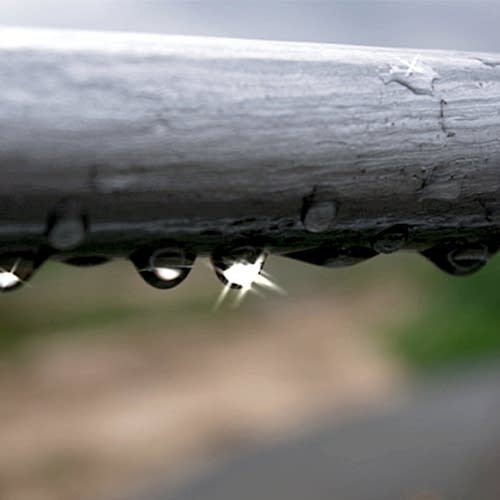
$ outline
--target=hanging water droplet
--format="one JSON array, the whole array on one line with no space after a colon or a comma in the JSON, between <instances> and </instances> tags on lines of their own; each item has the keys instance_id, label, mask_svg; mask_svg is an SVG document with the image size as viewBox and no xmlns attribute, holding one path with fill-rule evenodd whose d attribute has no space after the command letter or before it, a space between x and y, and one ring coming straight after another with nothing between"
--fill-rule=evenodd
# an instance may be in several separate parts
<instances>
[{"instance_id":1,"label":"hanging water droplet","mask_svg":"<svg viewBox=\"0 0 500 500\"><path fill-rule=\"evenodd\" d=\"M260 274L264 265L267 255L263 250L250 246L243 246L232 249L219 250L214 253L211 258L212 263L217 276L223 284L235 289L243 289L250 288Z\"/></svg>"},{"instance_id":2,"label":"hanging water droplet","mask_svg":"<svg viewBox=\"0 0 500 500\"><path fill-rule=\"evenodd\" d=\"M327 231L332 228L337 212L337 208L335 202L325 200L323 201L319 201L307 202L303 210L302 221L306 230L313 233L319 233Z\"/></svg>"},{"instance_id":3,"label":"hanging water droplet","mask_svg":"<svg viewBox=\"0 0 500 500\"><path fill-rule=\"evenodd\" d=\"M476 247L458 248L453 250L448 253L447 258L456 271L456 274L468 274L476 271L480 269L489 262L491 256L486 245L481 245Z\"/></svg>"},{"instance_id":4,"label":"hanging water droplet","mask_svg":"<svg viewBox=\"0 0 500 500\"><path fill-rule=\"evenodd\" d=\"M161 289L167 289L175 287L185 280L192 268L196 257L195 253L182 248L168 246L168 247L153 248L149 247L138 250L131 255L130 259L134 264L142 278L153 287Z\"/></svg>"},{"instance_id":5,"label":"hanging water droplet","mask_svg":"<svg viewBox=\"0 0 500 500\"><path fill-rule=\"evenodd\" d=\"M421 253L443 271L453 275L462 276L468 275L478 271L488 263L491 257L491 252L487 245L479 244L469 245L463 244L450 244L437 246L422 252Z\"/></svg>"},{"instance_id":6,"label":"hanging water droplet","mask_svg":"<svg viewBox=\"0 0 500 500\"><path fill-rule=\"evenodd\" d=\"M25 284L32 276L44 259L35 252L24 251L22 252L5 252L0 255L0 292L6 292L16 290Z\"/></svg>"},{"instance_id":7,"label":"hanging water droplet","mask_svg":"<svg viewBox=\"0 0 500 500\"><path fill-rule=\"evenodd\" d=\"M84 242L88 229L88 220L76 202L65 202L60 204L49 218L47 226L47 240L51 247L57 250L64 251L74 249Z\"/></svg>"},{"instance_id":8,"label":"hanging water droplet","mask_svg":"<svg viewBox=\"0 0 500 500\"><path fill-rule=\"evenodd\" d=\"M371 249L360 247L354 247L352 248L342 249L335 255L333 255L326 259L321 265L328 268L339 268L352 266L363 262L370 258L374 257L377 253Z\"/></svg>"},{"instance_id":9,"label":"hanging water droplet","mask_svg":"<svg viewBox=\"0 0 500 500\"><path fill-rule=\"evenodd\" d=\"M217 276L222 282L225 285L218 298L214 308L217 309L223 304L231 288L238 290L233 303L233 307L237 307L250 292L263 297L262 290L267 290L279 293L285 295L286 291L273 281L271 276L262 269L268 254L264 250L250 246L241 246L243 247L219 249L213 253L211 259Z\"/></svg>"},{"instance_id":10,"label":"hanging water droplet","mask_svg":"<svg viewBox=\"0 0 500 500\"><path fill-rule=\"evenodd\" d=\"M286 257L291 258L315 265L333 268L351 266L360 263L377 255L376 251L368 247L360 247L356 246L343 248L331 247L323 245L316 248L283 254Z\"/></svg>"},{"instance_id":11,"label":"hanging water droplet","mask_svg":"<svg viewBox=\"0 0 500 500\"><path fill-rule=\"evenodd\" d=\"M408 232L406 226L400 225L396 225L378 234L375 239L372 245L374 250L379 253L388 254L393 253L404 248L407 240L407 234Z\"/></svg>"}]
</instances>

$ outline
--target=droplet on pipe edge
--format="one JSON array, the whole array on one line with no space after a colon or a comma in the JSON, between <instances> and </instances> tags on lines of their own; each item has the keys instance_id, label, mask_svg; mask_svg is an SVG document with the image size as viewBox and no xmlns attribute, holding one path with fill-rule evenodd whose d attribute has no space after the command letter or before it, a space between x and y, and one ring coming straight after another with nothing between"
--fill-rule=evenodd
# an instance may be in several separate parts
<instances>
[{"instance_id":1,"label":"droplet on pipe edge","mask_svg":"<svg viewBox=\"0 0 500 500\"><path fill-rule=\"evenodd\" d=\"M177 286L185 280L189 274L194 264L196 257L195 253L187 249L180 247L168 245L168 246L159 245L154 247L150 246L140 249L131 255L130 259L135 266L141 277L150 285L159 289L169 289Z\"/></svg>"},{"instance_id":2,"label":"droplet on pipe edge","mask_svg":"<svg viewBox=\"0 0 500 500\"><path fill-rule=\"evenodd\" d=\"M0 292L7 292L19 289L29 281L35 272L45 259L40 252L33 250L12 250L10 251L5 251L0 254Z\"/></svg>"},{"instance_id":3,"label":"droplet on pipe edge","mask_svg":"<svg viewBox=\"0 0 500 500\"><path fill-rule=\"evenodd\" d=\"M65 251L74 249L81 245L85 240L88 230L88 218L77 201L61 201L58 205L48 217L46 234L48 243L54 250Z\"/></svg>"},{"instance_id":4,"label":"droplet on pipe edge","mask_svg":"<svg viewBox=\"0 0 500 500\"><path fill-rule=\"evenodd\" d=\"M219 249L214 252L211 257L211 261L217 276L223 284L235 289L239 289L251 286L263 268L267 255L264 250L250 246L242 246L240 247Z\"/></svg>"}]
</instances>

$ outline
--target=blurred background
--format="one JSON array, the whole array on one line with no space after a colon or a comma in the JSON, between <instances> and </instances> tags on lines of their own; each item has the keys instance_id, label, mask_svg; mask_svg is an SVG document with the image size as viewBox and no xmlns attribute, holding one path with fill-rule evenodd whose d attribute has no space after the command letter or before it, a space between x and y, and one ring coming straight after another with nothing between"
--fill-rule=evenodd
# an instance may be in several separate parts
<instances>
[{"instance_id":1,"label":"blurred background","mask_svg":"<svg viewBox=\"0 0 500 500\"><path fill-rule=\"evenodd\" d=\"M461 399L457 407L448 407L450 417L468 414L462 405L480 407L456 428L455 440L442 442L439 468L447 463L447 453L455 454L457 442L467 444L462 435L500 419L484 402L496 396L500 370L499 257L473 277L452 279L415 254L376 258L354 268L329 270L271 256L265 268L288 295L249 296L238 309L224 307L214 312L213 307L222 286L202 259L182 287L166 292L148 288L127 261L86 269L47 263L31 283L20 292L0 297L0 499L17 500L164 498L230 498L230 493L209 494L235 472L224 472L209 486L202 482L200 496L185 486L256 450L282 447L328 426L328 436L352 422L367 419L362 431L378 433L369 416L396 412L393 425L412 419L415 412L398 413L399 405L416 397L418 420L425 420L425 407L451 390L447 381L462 381L452 389L476 394L479 387L490 387L484 399ZM0 23L8 25L149 32L427 48L500 51L500 2L488 1L271 1L216 1L180 2L154 0L74 1L0 0ZM425 474L421 483L411 484L399 498L420 499L453 498L425 483ZM494 476L479 451L465 465L467 471L478 467ZM374 447L371 475L392 459ZM305 445L292 452L324 463ZM500 429L494 426L486 440L500 442ZM271 468L280 468L272 454L263 461ZM303 470L313 499L315 481ZM429 445L439 443L439 432L427 435ZM413 440L427 444L416 425ZM391 498L373 490L365 498ZM353 482L362 481L361 468L355 468ZM443 392L427 398L431 388L440 386ZM500 498L500 489L490 490L488 498ZM410 443L403 450L407 457L413 453ZM412 427L404 434L412 440ZM389 432L383 442L393 440Z\"/></svg>"}]
</instances>

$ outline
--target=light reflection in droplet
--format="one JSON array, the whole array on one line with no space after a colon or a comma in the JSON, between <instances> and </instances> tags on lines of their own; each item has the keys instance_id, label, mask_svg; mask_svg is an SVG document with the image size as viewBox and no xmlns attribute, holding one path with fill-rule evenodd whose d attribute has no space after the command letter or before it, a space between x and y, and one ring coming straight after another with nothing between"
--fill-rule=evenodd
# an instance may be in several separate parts
<instances>
[{"instance_id":1,"label":"light reflection in droplet","mask_svg":"<svg viewBox=\"0 0 500 500\"><path fill-rule=\"evenodd\" d=\"M254 262L242 259L234 262L225 269L218 269L227 282L217 300L214 309L218 309L222 304L226 298L231 288L235 286L239 288L234 302L233 307L239 306L247 293L252 293L263 296L257 289L258 286L283 294L287 294L284 290L272 281L269 275L262 270L266 255L262 252Z\"/></svg>"},{"instance_id":2,"label":"light reflection in droplet","mask_svg":"<svg viewBox=\"0 0 500 500\"><path fill-rule=\"evenodd\" d=\"M166 281L170 281L178 279L182 274L184 272L180 269L171 268L163 267L155 267L157 268L153 268L153 271L159 279Z\"/></svg>"},{"instance_id":3,"label":"light reflection in droplet","mask_svg":"<svg viewBox=\"0 0 500 500\"><path fill-rule=\"evenodd\" d=\"M3 289L8 289L18 285L21 281L19 277L14 273L9 271L1 270L0 273L0 288Z\"/></svg>"},{"instance_id":4,"label":"light reflection in droplet","mask_svg":"<svg viewBox=\"0 0 500 500\"><path fill-rule=\"evenodd\" d=\"M17 276L16 272L19 264L19 258L9 271L5 269L0 267L0 289L4 290L12 288L20 284L23 281Z\"/></svg>"},{"instance_id":5,"label":"light reflection in droplet","mask_svg":"<svg viewBox=\"0 0 500 500\"><path fill-rule=\"evenodd\" d=\"M237 261L225 270L221 272L229 284L233 284L245 288L251 287L258 277L262 269L264 257L260 255L254 263L246 261Z\"/></svg>"},{"instance_id":6,"label":"light reflection in droplet","mask_svg":"<svg viewBox=\"0 0 500 500\"><path fill-rule=\"evenodd\" d=\"M193 251L179 246L168 246L153 247L147 246L139 249L130 256L130 258L142 278L150 285L159 289L170 289L182 283L191 271L195 261L196 255Z\"/></svg>"}]
</instances>

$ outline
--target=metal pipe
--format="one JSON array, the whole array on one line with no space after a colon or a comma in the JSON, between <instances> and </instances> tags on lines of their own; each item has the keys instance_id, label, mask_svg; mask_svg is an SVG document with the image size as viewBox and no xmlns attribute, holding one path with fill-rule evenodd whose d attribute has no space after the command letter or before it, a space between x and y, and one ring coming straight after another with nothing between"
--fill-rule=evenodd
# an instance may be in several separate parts
<instances>
[{"instance_id":1,"label":"metal pipe","mask_svg":"<svg viewBox=\"0 0 500 500\"><path fill-rule=\"evenodd\" d=\"M497 250L500 239L500 55L441 51L424 51L316 44L132 34L0 28L0 247L10 255L35 250L45 256L77 262L83 258L127 257L144 247L175 246L202 255L247 244L322 265L341 265L401 249L419 250L453 274L465 273Z\"/></svg>"}]
</instances>

